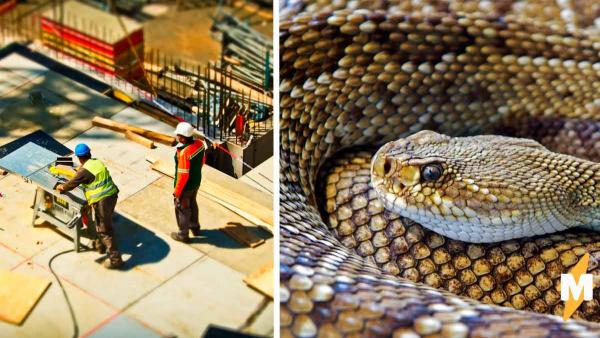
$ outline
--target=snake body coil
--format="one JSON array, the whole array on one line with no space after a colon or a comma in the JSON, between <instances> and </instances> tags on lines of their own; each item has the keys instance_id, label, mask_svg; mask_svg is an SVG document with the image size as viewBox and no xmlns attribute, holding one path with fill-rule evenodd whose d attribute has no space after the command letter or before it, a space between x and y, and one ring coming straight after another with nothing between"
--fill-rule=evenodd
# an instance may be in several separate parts
<instances>
[{"instance_id":1,"label":"snake body coil","mask_svg":"<svg viewBox=\"0 0 600 338\"><path fill-rule=\"evenodd\" d=\"M559 317L520 311L507 307L561 315L563 309L558 286L560 274L568 271L586 251L592 255L589 273L598 274L599 235L581 230L483 245L465 243L440 236L377 205L377 194L370 185L370 158L356 155L334 163L333 157L343 149L356 146L377 145L427 129L454 136L499 133L535 138L548 148L596 161L600 126L600 40L596 31L582 28L590 18L574 9L568 23L553 19L551 10L545 10L533 21L512 13L517 6L504 1L496 5L483 1L475 8L467 2L422 2L421 8L411 8L406 1L354 1L327 5L295 3L283 11L290 17L281 23L281 122L281 277L281 332L283 337L397 336L496 337L599 336L600 325L582 321L563 321ZM583 305L573 317L598 322L600 311L597 299ZM320 170L333 165L332 178L320 179ZM325 202L317 195L319 183L325 186ZM330 214L324 223L319 207ZM517 8L528 14L527 6Z\"/></svg>"}]
</instances>

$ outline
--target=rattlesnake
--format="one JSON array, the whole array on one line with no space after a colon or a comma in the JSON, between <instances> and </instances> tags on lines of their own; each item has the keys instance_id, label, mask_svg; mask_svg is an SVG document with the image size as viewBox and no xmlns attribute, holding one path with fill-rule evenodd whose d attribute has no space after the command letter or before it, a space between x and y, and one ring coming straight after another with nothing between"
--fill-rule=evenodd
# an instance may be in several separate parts
<instances>
[{"instance_id":1,"label":"rattlesnake","mask_svg":"<svg viewBox=\"0 0 600 338\"><path fill-rule=\"evenodd\" d=\"M443 237L385 209L370 184L371 152L342 153L349 148L375 146L428 129L454 136L496 133L534 138L550 149L599 162L600 117L600 34L589 25L598 9L563 9L563 19L555 7L539 2L517 3L503 2L389 1L314 2L310 4L295 2L283 8L280 28L281 194L280 228L281 335L286 336L449 336L453 337L546 336L600 336L600 325L583 321L564 321L559 317L514 310L509 307L560 315L564 308L559 292L560 273L567 272L586 251L592 255L589 273L598 274L600 235L581 229L491 244L471 244ZM573 317L599 322L598 288L594 300L583 304Z\"/></svg>"}]
</instances>

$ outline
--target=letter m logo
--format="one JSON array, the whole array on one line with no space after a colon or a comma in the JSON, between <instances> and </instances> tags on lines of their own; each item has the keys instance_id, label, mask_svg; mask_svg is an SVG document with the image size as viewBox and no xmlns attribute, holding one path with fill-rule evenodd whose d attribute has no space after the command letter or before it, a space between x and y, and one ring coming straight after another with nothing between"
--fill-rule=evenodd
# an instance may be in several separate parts
<instances>
[{"instance_id":1,"label":"letter m logo","mask_svg":"<svg viewBox=\"0 0 600 338\"><path fill-rule=\"evenodd\" d=\"M592 300L593 296L593 286L594 288L593 277L591 274L586 274L589 263L589 255L587 252L582 258L571 270L568 274L561 274L561 300L565 302L565 306L563 315L563 319L567 321L571 316L583 302Z\"/></svg>"}]
</instances>

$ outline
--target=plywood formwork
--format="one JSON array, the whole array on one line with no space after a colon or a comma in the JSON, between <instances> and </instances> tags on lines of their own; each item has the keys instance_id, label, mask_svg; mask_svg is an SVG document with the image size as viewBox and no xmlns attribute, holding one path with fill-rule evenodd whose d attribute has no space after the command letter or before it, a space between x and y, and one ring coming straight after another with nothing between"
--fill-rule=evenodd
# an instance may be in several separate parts
<instances>
[{"instance_id":1,"label":"plywood formwork","mask_svg":"<svg viewBox=\"0 0 600 338\"><path fill-rule=\"evenodd\" d=\"M0 270L0 320L6 321L13 324L21 324L47 289L50 284L49 280L35 276L30 276L6 270Z\"/></svg>"},{"instance_id":2,"label":"plywood formwork","mask_svg":"<svg viewBox=\"0 0 600 338\"><path fill-rule=\"evenodd\" d=\"M126 18L120 18L111 14L75 1L69 1L60 6L54 6L41 14L42 42L48 47L69 55L93 67L99 71L127 79L134 80L143 76L142 65L144 39L142 26L133 20ZM137 61L138 56L141 62Z\"/></svg>"}]
</instances>

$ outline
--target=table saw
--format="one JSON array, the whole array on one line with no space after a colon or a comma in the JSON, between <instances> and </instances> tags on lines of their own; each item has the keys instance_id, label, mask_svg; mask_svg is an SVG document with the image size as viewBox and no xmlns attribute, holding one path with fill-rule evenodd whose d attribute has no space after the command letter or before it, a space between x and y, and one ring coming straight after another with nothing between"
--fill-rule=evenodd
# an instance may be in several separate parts
<instances>
[{"instance_id":1,"label":"table saw","mask_svg":"<svg viewBox=\"0 0 600 338\"><path fill-rule=\"evenodd\" d=\"M95 227L91 225L92 221L89 208L83 190L79 187L69 192L61 193L53 189L58 184L68 181L56 168L56 164L64 165L70 162L65 156L72 154L72 151L61 144L50 136L39 131L16 140L0 148L0 168L21 177L27 182L36 185L36 190L33 205L33 213L32 226L38 218L46 221L59 229L71 233L76 251L79 252L81 247L80 241L81 237L96 238Z\"/></svg>"}]
</instances>

